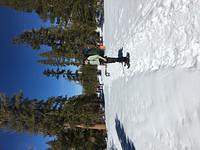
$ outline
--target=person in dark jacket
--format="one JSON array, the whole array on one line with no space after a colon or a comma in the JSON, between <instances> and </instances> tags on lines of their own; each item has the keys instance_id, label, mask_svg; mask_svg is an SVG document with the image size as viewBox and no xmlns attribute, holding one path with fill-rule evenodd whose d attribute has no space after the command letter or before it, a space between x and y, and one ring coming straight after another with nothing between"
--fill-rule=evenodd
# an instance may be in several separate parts
<instances>
[{"instance_id":1,"label":"person in dark jacket","mask_svg":"<svg viewBox=\"0 0 200 150\"><path fill-rule=\"evenodd\" d=\"M92 48L84 48L83 51L83 55L86 57L94 55L104 56L104 50L99 48L94 48L96 47Z\"/></svg>"}]
</instances>

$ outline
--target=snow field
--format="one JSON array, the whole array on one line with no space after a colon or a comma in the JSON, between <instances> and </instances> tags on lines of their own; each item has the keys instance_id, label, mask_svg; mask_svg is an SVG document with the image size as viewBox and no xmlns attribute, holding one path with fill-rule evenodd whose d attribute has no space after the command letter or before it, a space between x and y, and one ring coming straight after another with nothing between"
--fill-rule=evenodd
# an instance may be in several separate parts
<instances>
[{"instance_id":1,"label":"snow field","mask_svg":"<svg viewBox=\"0 0 200 150\"><path fill-rule=\"evenodd\" d=\"M196 150L200 149L199 139L200 137L198 133L200 129L200 103L199 101L200 97L199 92L200 84L199 71L190 72L183 70L169 71L169 69L154 73L150 73L138 74L133 77L128 79L128 81L123 77L118 80L115 80L110 87L105 86L105 94L107 99L106 104L106 113L109 141L114 142L116 147L119 149L121 148L114 125L116 116L120 119L125 129L127 136L134 142L136 149L152 149L161 150L159 149L167 150L172 149L183 150L187 149ZM115 92L114 95L110 93Z\"/></svg>"},{"instance_id":2,"label":"snow field","mask_svg":"<svg viewBox=\"0 0 200 150\"><path fill-rule=\"evenodd\" d=\"M117 149L122 149L123 146L115 126L115 119L118 118L122 124L127 137L134 143L136 150L200 150L200 117L200 19L200 1L195 0L118 0L110 0L104 2L105 12L104 39L107 50L105 55L117 57L119 48L123 47L124 54L129 51L131 58L131 69L127 69L118 63L108 65L108 69L112 77L104 77L104 89L106 101L106 121L108 132L108 150L113 146Z\"/></svg>"},{"instance_id":3,"label":"snow field","mask_svg":"<svg viewBox=\"0 0 200 150\"><path fill-rule=\"evenodd\" d=\"M105 31L105 35L109 40L105 41L108 50L107 55L117 56L117 50L123 47L124 53L129 52L131 53L131 62L132 68L128 71L130 76L138 72L151 71L155 71L161 68L173 67L188 68L199 68L200 55L199 57L200 49L200 5L198 1L190 0L183 0L185 1L177 0L165 0L163 1L157 1L152 4L147 6L150 10L148 12L147 8L143 8L145 10L141 11L142 5L143 4L139 4L138 8L133 8L140 17L139 20L133 13L133 17L128 16L128 12L127 11L126 16L122 15L125 14L124 10L130 10L125 8L121 7L117 14L117 9L111 12L115 15L120 17L116 17L110 22L114 24L108 26L113 29L111 31L113 33L107 35L110 31ZM149 14L141 18L142 14ZM136 19L131 21L130 21L132 17ZM141 14L138 14L140 10ZM107 26L105 24L105 29ZM128 6L131 7L132 5Z\"/></svg>"}]
</instances>

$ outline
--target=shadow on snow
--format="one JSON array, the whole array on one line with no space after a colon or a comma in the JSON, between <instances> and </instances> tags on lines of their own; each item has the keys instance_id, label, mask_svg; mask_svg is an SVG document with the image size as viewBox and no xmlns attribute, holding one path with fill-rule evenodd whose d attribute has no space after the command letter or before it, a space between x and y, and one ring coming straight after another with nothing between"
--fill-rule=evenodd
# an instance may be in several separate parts
<instances>
[{"instance_id":1,"label":"shadow on snow","mask_svg":"<svg viewBox=\"0 0 200 150\"><path fill-rule=\"evenodd\" d=\"M135 150L135 147L133 142L127 137L123 126L119 120L117 116L116 117L115 122L115 126L119 140L121 144L122 150Z\"/></svg>"}]
</instances>

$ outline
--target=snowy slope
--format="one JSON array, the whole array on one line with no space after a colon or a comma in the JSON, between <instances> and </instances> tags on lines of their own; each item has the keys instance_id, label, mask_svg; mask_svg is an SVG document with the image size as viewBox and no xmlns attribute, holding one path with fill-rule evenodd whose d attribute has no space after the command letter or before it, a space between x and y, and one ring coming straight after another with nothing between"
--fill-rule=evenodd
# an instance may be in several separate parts
<instances>
[{"instance_id":1,"label":"snowy slope","mask_svg":"<svg viewBox=\"0 0 200 150\"><path fill-rule=\"evenodd\" d=\"M123 53L130 52L131 56L131 66L129 70L117 63L108 65L108 69L112 77L104 77L104 88L106 103L106 121L108 132L108 149L131 149L134 143L136 150L200 150L200 61L200 1L196 0L107 0L104 2L105 12L104 41L107 49L105 54L109 56L117 57L119 49L123 47Z\"/></svg>"}]
</instances>

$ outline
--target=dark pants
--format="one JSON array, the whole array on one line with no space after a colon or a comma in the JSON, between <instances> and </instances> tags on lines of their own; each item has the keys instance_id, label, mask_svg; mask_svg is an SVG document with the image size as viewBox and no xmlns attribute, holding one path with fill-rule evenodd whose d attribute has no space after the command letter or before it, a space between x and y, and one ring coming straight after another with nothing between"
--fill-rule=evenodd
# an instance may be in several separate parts
<instances>
[{"instance_id":1,"label":"dark pants","mask_svg":"<svg viewBox=\"0 0 200 150\"><path fill-rule=\"evenodd\" d=\"M127 60L127 58L125 57L114 58L110 57L103 57L107 59L107 61L105 62L101 59L99 59L101 65L108 63L112 63L119 62L120 63L128 61Z\"/></svg>"},{"instance_id":2,"label":"dark pants","mask_svg":"<svg viewBox=\"0 0 200 150\"><path fill-rule=\"evenodd\" d=\"M107 63L113 63L117 62L121 63L122 62L126 62L127 60L127 58L126 57L114 58L108 57L106 58L107 60L106 64Z\"/></svg>"}]
</instances>

